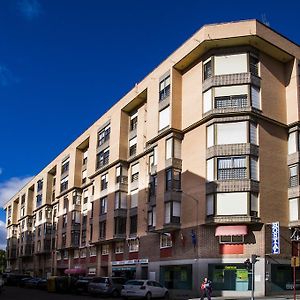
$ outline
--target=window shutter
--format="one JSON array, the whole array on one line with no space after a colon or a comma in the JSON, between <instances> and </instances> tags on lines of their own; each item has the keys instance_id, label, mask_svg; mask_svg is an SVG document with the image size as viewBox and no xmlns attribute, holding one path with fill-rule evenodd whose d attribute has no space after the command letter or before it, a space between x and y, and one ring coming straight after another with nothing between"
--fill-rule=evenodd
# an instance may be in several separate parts
<instances>
[{"instance_id":1,"label":"window shutter","mask_svg":"<svg viewBox=\"0 0 300 300\"><path fill-rule=\"evenodd\" d=\"M139 173L139 163L138 163L134 165L132 165L131 173L134 174Z\"/></svg>"},{"instance_id":2,"label":"window shutter","mask_svg":"<svg viewBox=\"0 0 300 300\"><path fill-rule=\"evenodd\" d=\"M173 157L173 138L170 138L166 140L166 159L169 159Z\"/></svg>"},{"instance_id":3,"label":"window shutter","mask_svg":"<svg viewBox=\"0 0 300 300\"><path fill-rule=\"evenodd\" d=\"M159 112L159 130L161 130L165 128L170 125L170 106L167 107Z\"/></svg>"},{"instance_id":4,"label":"window shutter","mask_svg":"<svg viewBox=\"0 0 300 300\"><path fill-rule=\"evenodd\" d=\"M236 193L217 193L217 215L246 215L248 212L248 198L247 200L248 193L244 192L238 192Z\"/></svg>"},{"instance_id":5,"label":"window shutter","mask_svg":"<svg viewBox=\"0 0 300 300\"><path fill-rule=\"evenodd\" d=\"M207 148L214 146L214 125L211 125L207 127Z\"/></svg>"},{"instance_id":6,"label":"window shutter","mask_svg":"<svg viewBox=\"0 0 300 300\"><path fill-rule=\"evenodd\" d=\"M210 89L208 90L203 93L203 113L205 113L211 110L212 108L212 89Z\"/></svg>"},{"instance_id":7,"label":"window shutter","mask_svg":"<svg viewBox=\"0 0 300 300\"><path fill-rule=\"evenodd\" d=\"M214 91L215 95L215 97L229 96L242 95L248 95L248 85L235 85L237 86L232 86L216 87Z\"/></svg>"},{"instance_id":8,"label":"window shutter","mask_svg":"<svg viewBox=\"0 0 300 300\"><path fill-rule=\"evenodd\" d=\"M260 109L260 92L258 88L252 86L251 89L252 106L255 108Z\"/></svg>"},{"instance_id":9,"label":"window shutter","mask_svg":"<svg viewBox=\"0 0 300 300\"><path fill-rule=\"evenodd\" d=\"M137 144L137 137L132 138L129 142L129 147L133 146L133 145Z\"/></svg>"},{"instance_id":10,"label":"window shutter","mask_svg":"<svg viewBox=\"0 0 300 300\"><path fill-rule=\"evenodd\" d=\"M217 124L217 143L218 145L225 144L234 144L247 143L247 122L238 122L236 123L231 123Z\"/></svg>"},{"instance_id":11,"label":"window shutter","mask_svg":"<svg viewBox=\"0 0 300 300\"><path fill-rule=\"evenodd\" d=\"M178 202L174 201L173 204L173 216L178 217L180 217L181 213L181 209L180 202Z\"/></svg>"},{"instance_id":12,"label":"window shutter","mask_svg":"<svg viewBox=\"0 0 300 300\"><path fill-rule=\"evenodd\" d=\"M290 221L295 221L299 220L299 212L298 214L299 209L298 198L294 198L289 200L289 213Z\"/></svg>"},{"instance_id":13,"label":"window shutter","mask_svg":"<svg viewBox=\"0 0 300 300\"><path fill-rule=\"evenodd\" d=\"M214 160L213 158L208 160L207 161L207 180L210 181L214 181Z\"/></svg>"},{"instance_id":14,"label":"window shutter","mask_svg":"<svg viewBox=\"0 0 300 300\"><path fill-rule=\"evenodd\" d=\"M291 154L297 152L296 141L296 132L293 132L289 134L288 145L288 154Z\"/></svg>"},{"instance_id":15,"label":"window shutter","mask_svg":"<svg viewBox=\"0 0 300 300\"><path fill-rule=\"evenodd\" d=\"M243 54L226 55L222 56L215 56L214 60L215 62L215 70L214 74L217 75L233 74L240 73L244 73L248 72L248 65L247 54L245 53Z\"/></svg>"},{"instance_id":16,"label":"window shutter","mask_svg":"<svg viewBox=\"0 0 300 300\"><path fill-rule=\"evenodd\" d=\"M207 203L206 212L207 216L213 215L214 213L214 196L212 195L207 195Z\"/></svg>"}]
</instances>

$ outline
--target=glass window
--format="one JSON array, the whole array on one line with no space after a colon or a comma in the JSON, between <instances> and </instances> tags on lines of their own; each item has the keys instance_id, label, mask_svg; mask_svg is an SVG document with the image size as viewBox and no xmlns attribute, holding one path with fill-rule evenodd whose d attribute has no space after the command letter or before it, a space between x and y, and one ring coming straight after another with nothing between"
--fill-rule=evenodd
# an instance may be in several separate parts
<instances>
[{"instance_id":1,"label":"glass window","mask_svg":"<svg viewBox=\"0 0 300 300\"><path fill-rule=\"evenodd\" d=\"M219 158L217 159L218 163L218 180L241 179L247 178L247 176L246 157L227 157L225 158Z\"/></svg>"},{"instance_id":2,"label":"glass window","mask_svg":"<svg viewBox=\"0 0 300 300\"><path fill-rule=\"evenodd\" d=\"M110 125L107 125L106 127L98 132L98 147L100 146L110 139L110 134L111 130Z\"/></svg>"},{"instance_id":3,"label":"glass window","mask_svg":"<svg viewBox=\"0 0 300 300\"><path fill-rule=\"evenodd\" d=\"M159 100L161 101L168 97L169 97L170 93L170 75L169 75L160 82L159 87Z\"/></svg>"},{"instance_id":4,"label":"glass window","mask_svg":"<svg viewBox=\"0 0 300 300\"><path fill-rule=\"evenodd\" d=\"M107 197L104 197L100 199L100 214L104 214L107 213Z\"/></svg>"},{"instance_id":5,"label":"glass window","mask_svg":"<svg viewBox=\"0 0 300 300\"><path fill-rule=\"evenodd\" d=\"M160 248L167 248L172 247L172 238L170 233L164 233L160 235Z\"/></svg>"},{"instance_id":6,"label":"glass window","mask_svg":"<svg viewBox=\"0 0 300 300\"><path fill-rule=\"evenodd\" d=\"M209 59L204 62L203 65L203 74L204 80L208 79L208 78L212 77L212 61L210 57Z\"/></svg>"},{"instance_id":7,"label":"glass window","mask_svg":"<svg viewBox=\"0 0 300 300\"><path fill-rule=\"evenodd\" d=\"M160 130L164 129L170 125L170 106L169 106L165 108L159 112L159 130Z\"/></svg>"}]
</instances>

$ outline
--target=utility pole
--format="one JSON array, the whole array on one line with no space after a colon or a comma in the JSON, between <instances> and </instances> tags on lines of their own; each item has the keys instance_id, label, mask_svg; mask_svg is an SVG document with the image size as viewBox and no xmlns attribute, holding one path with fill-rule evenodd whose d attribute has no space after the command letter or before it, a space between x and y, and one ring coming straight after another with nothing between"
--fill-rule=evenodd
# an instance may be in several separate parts
<instances>
[{"instance_id":1,"label":"utility pole","mask_svg":"<svg viewBox=\"0 0 300 300\"><path fill-rule=\"evenodd\" d=\"M244 264L247 270L252 272L251 289L251 300L254 300L255 298L254 294L255 290L255 263L260 260L256 259L260 256L253 254L251 256L251 262L250 259L246 259L244 262Z\"/></svg>"}]
</instances>

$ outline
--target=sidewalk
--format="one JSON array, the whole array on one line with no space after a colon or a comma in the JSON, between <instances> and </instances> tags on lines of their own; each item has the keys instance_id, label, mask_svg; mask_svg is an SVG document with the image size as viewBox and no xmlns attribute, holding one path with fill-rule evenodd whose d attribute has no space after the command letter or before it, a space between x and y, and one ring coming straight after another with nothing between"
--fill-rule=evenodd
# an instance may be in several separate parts
<instances>
[{"instance_id":1,"label":"sidewalk","mask_svg":"<svg viewBox=\"0 0 300 300\"><path fill-rule=\"evenodd\" d=\"M293 296L293 294L289 295L278 295L259 297L255 297L255 300L264 300L262 299L270 300L274 299L275 300L279 300L294 299ZM241 300L246 299L244 300L249 300L252 298L248 297L211 297L212 300ZM185 300L200 300L200 298L189 298ZM296 299L299 300L300 300L300 294L298 295L296 295ZM178 300L181 298L176 298L176 300ZM205 300L208 298L204 298ZM183 300L183 298L181 299Z\"/></svg>"}]
</instances>

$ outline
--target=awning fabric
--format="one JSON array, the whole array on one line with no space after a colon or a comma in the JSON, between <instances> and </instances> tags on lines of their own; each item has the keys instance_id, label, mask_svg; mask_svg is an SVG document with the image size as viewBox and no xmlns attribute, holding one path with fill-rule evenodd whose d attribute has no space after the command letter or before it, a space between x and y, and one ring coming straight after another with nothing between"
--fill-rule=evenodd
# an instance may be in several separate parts
<instances>
[{"instance_id":1,"label":"awning fabric","mask_svg":"<svg viewBox=\"0 0 300 300\"><path fill-rule=\"evenodd\" d=\"M215 232L215 236L232 236L243 235L247 235L247 226L245 225L234 225L230 226L219 226L217 227Z\"/></svg>"},{"instance_id":2,"label":"awning fabric","mask_svg":"<svg viewBox=\"0 0 300 300\"><path fill-rule=\"evenodd\" d=\"M71 269L67 269L63 272L66 274L71 275L82 274L86 274L86 270L84 269L78 268L75 268Z\"/></svg>"}]
</instances>

